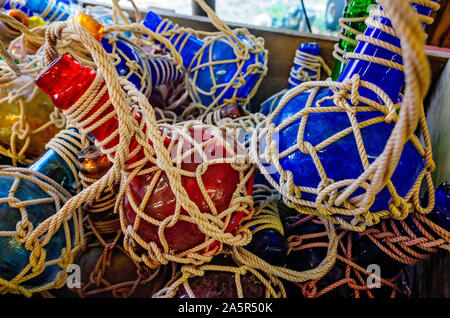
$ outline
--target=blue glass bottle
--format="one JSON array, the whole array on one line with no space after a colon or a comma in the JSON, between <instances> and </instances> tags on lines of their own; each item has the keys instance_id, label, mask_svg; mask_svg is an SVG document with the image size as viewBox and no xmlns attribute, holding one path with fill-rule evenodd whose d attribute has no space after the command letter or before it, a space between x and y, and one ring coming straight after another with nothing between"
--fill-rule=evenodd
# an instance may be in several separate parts
<instances>
[{"instance_id":1,"label":"blue glass bottle","mask_svg":"<svg viewBox=\"0 0 450 318\"><path fill-rule=\"evenodd\" d=\"M30 170L38 172L52 179L63 187L72 194L76 194L76 180L74 175L68 164L58 153L49 148L44 154L28 167ZM11 280L18 274L29 264L31 251L25 249L24 244L18 243L14 237L8 236L0 237L0 277L7 280ZM35 229L41 223L56 213L54 203L40 203L26 206L28 218ZM0 204L0 231L16 231L16 225L21 219L20 209L12 207L6 202ZM19 184L18 188L15 195L19 200L24 201L49 197L47 193L36 184L28 180L22 179ZM62 225L49 242L44 248L46 253L46 262L59 258L62 250L67 245L64 228ZM58 264L47 266L41 274L21 284L26 288L40 286L52 282L61 269ZM0 176L0 198L7 198L15 178L4 176ZM72 154L74 158L81 149L81 143L79 139L74 137L70 137L65 140L73 147L65 147ZM73 245L75 234L73 220L68 222L71 235L71 241ZM74 129L69 129L73 132L78 132ZM56 136L55 138L64 138Z\"/></svg>"},{"instance_id":2,"label":"blue glass bottle","mask_svg":"<svg viewBox=\"0 0 450 318\"><path fill-rule=\"evenodd\" d=\"M74 7L67 5L66 3L54 0L26 0L24 6L28 9L39 15L46 20L51 22L56 21L66 21L70 17L75 15L77 10L74 10Z\"/></svg>"},{"instance_id":3,"label":"blue glass bottle","mask_svg":"<svg viewBox=\"0 0 450 318\"><path fill-rule=\"evenodd\" d=\"M209 107L217 97L216 106L224 104L224 100L232 98L234 95L238 98L236 102L241 103L241 99L245 99L256 89L256 85L262 75L258 72L249 74L241 80L245 81L240 87L234 87L239 81L235 80L232 85L224 92L225 85L231 82L238 72L238 66L235 62L221 63L220 61L236 60L236 55L233 47L223 41L216 41L212 43L204 48L201 60L198 59L196 55L205 45L204 41L189 33L180 31L173 36L167 36L183 59L183 64L188 73L191 80L189 84L192 90L192 81L195 81L197 88L192 96L195 102ZM167 30L173 30L175 27L171 22L163 21L156 13L149 11L143 22L145 26L154 32L161 33ZM248 58L243 65L241 73L245 74L250 66L257 65L259 70L263 70L267 57L265 51L256 55L250 48ZM252 49L254 44L241 35L237 35L241 42ZM208 64L194 72L188 71L202 64ZM210 62L210 56L212 56L212 61L220 63L212 65L212 73L209 67ZM212 91L216 85L218 89ZM213 82L213 76L216 83Z\"/></svg>"},{"instance_id":4,"label":"blue glass bottle","mask_svg":"<svg viewBox=\"0 0 450 318\"><path fill-rule=\"evenodd\" d=\"M327 177L335 181L347 179L356 179L364 171L354 135L348 134L321 150L317 154L325 170ZM404 73L399 70L378 64L365 61L352 59L347 65L343 73L339 76L338 83L350 78L357 73L361 80L375 84L379 87L395 102L399 100L399 94L404 84ZM352 127L346 112L309 113L304 135L304 141L310 143L314 146L343 130ZM397 167L391 178L394 186L400 196L405 196L412 187L424 165L424 159L409 140L405 145ZM295 185L300 186L317 188L321 180L316 167L310 155L298 150L280 159L280 163L284 170L292 171ZM373 162L382 152L391 133L396 123L387 123L383 121L360 129L369 163ZM291 99L276 116L272 122L277 126L284 121L292 117L306 105L310 90ZM402 56L384 48L361 41L354 52L386 59L397 63L402 64ZM300 118L281 130L277 139L279 154L293 146L296 142L301 119ZM377 194L369 212L388 210L391 196L386 187ZM395 46L400 47L399 39L382 31L378 28L368 27L364 35L385 41ZM373 111L363 112L359 111L356 116L358 123L377 117L384 116L381 112ZM364 97L381 102L378 96L364 87L359 87L359 94ZM329 88L321 88L318 93L313 103L314 107L316 101L333 94ZM420 14L429 15L432 9L414 3L415 10ZM315 201L316 195L304 192L301 198L305 200ZM376 20L388 26L392 26L389 19L380 17ZM322 106L333 106L333 100L322 102ZM357 189L351 197L363 194L363 189ZM272 176L278 181L280 176L275 172Z\"/></svg>"},{"instance_id":5,"label":"blue glass bottle","mask_svg":"<svg viewBox=\"0 0 450 318\"><path fill-rule=\"evenodd\" d=\"M286 239L283 234L279 232L279 230L272 228L266 228L253 233L252 241L244 248L273 265L280 266L286 264L287 250L287 244ZM255 176L254 185L261 184L268 186L270 186L260 172ZM258 211L258 200L255 198L255 210ZM249 228L253 231L258 226L256 225ZM270 193L266 194L270 196Z\"/></svg>"},{"instance_id":6,"label":"blue glass bottle","mask_svg":"<svg viewBox=\"0 0 450 318\"><path fill-rule=\"evenodd\" d=\"M21 4L14 1L8 0L0 0L0 8L7 10L15 9L23 11L29 17L33 16L33 12Z\"/></svg>"},{"instance_id":7,"label":"blue glass bottle","mask_svg":"<svg viewBox=\"0 0 450 318\"><path fill-rule=\"evenodd\" d=\"M319 44L312 42L310 43L301 43L298 48L294 59L294 64L291 69L289 80L288 78L289 85L288 89L285 89L273 95L261 104L261 108L260 112L266 116L274 110L278 105L281 99L288 90L301 84L303 82L299 77L298 70L303 66L301 65L305 62L303 57L302 52L312 55L317 56L319 55ZM310 78L318 77L318 73L314 70L308 69L310 68L305 68L304 70ZM316 79L319 80L319 78Z\"/></svg>"}]
</instances>

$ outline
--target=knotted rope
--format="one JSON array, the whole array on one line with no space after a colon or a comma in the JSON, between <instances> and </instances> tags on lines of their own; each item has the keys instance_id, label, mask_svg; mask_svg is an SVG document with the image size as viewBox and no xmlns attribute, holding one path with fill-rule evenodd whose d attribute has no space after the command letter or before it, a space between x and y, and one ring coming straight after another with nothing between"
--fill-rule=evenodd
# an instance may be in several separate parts
<instances>
[{"instance_id":1,"label":"knotted rope","mask_svg":"<svg viewBox=\"0 0 450 318\"><path fill-rule=\"evenodd\" d=\"M155 298L172 298L176 296L178 292L182 287L190 298L196 298L196 295L191 286L192 280L198 279L201 280L213 272L231 274L234 279L236 289L231 291L223 290L224 293L231 292L233 296L240 298L249 297L280 298L286 298L286 293L283 285L279 279L272 275L267 273L263 270L259 270L243 264L233 257L233 261L234 265L220 265L212 263L198 266L190 265L183 265L180 270L168 284L153 296ZM260 295L249 295L244 293L245 287L242 282L253 285L251 287L257 290L260 286L263 291ZM223 250L222 255L233 256L230 250ZM215 279L210 283L214 285ZM222 279L226 279L225 275Z\"/></svg>"},{"instance_id":2,"label":"knotted rope","mask_svg":"<svg viewBox=\"0 0 450 318\"><path fill-rule=\"evenodd\" d=\"M41 68L40 60L34 56L27 62L16 64L11 55L0 42L0 55L4 58L0 63L0 86L2 93L0 97L0 105L3 110L2 120L5 126L5 131L0 138L0 154L10 158L14 167L18 164L28 164L34 161L44 150L45 144L61 129L65 127L65 120L60 112L55 110L49 97L42 93L34 84L34 79ZM7 15L0 13L0 20L11 24L25 34L35 36L24 25Z\"/></svg>"},{"instance_id":3,"label":"knotted rope","mask_svg":"<svg viewBox=\"0 0 450 318\"><path fill-rule=\"evenodd\" d=\"M332 75L331 74L331 70L326 63L322 57L318 55L314 55L298 50L297 49L294 59L294 65L299 65L299 67L296 71L295 67L291 67L290 76L288 80L291 85L296 85L298 84L291 79L294 79L299 82L316 81L321 79L321 70L323 69L328 76Z\"/></svg>"}]
</instances>

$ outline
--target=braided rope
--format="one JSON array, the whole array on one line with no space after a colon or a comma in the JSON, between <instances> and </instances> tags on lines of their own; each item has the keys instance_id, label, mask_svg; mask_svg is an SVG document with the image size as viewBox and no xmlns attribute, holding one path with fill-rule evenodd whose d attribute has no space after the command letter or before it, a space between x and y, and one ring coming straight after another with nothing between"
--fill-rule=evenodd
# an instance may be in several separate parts
<instances>
[{"instance_id":1,"label":"braided rope","mask_svg":"<svg viewBox=\"0 0 450 318\"><path fill-rule=\"evenodd\" d=\"M296 71L294 67L292 67L290 72L290 76L288 80L291 85L296 85L298 84L291 79L295 79L300 82L312 81L321 80L321 69L323 69L328 76L332 75L331 74L331 70L321 56L311 54L297 50L294 59L294 65L298 65L300 66ZM312 74L307 71L313 72Z\"/></svg>"},{"instance_id":2,"label":"braided rope","mask_svg":"<svg viewBox=\"0 0 450 318\"><path fill-rule=\"evenodd\" d=\"M350 24L356 23L360 23L366 20L370 16L363 16L365 17L349 18L345 18L343 17L339 18L339 25L342 31L338 35L339 41L334 46L332 54L333 57L344 64L347 64L348 60L346 56L347 52L340 47L340 41L344 41L353 44L355 47L359 42L349 36L355 36L364 33L350 26Z\"/></svg>"},{"instance_id":3,"label":"braided rope","mask_svg":"<svg viewBox=\"0 0 450 318\"><path fill-rule=\"evenodd\" d=\"M34 79L40 69L39 58L33 58L29 61L25 63L16 64L11 55L1 43L0 45L0 55L5 59L0 64L0 86L2 93L0 96L0 105L3 110L2 122L5 127L5 131L0 138L0 154L7 157L11 158L13 165L22 164L29 164L43 152L45 144L61 129L65 127L65 121L60 112L55 111L52 103L49 97L42 93L34 84ZM0 13L0 21L10 21L10 17Z\"/></svg>"},{"instance_id":4,"label":"braided rope","mask_svg":"<svg viewBox=\"0 0 450 318\"><path fill-rule=\"evenodd\" d=\"M101 142L95 141L102 150L115 163L106 175L66 203L55 218L48 222L53 222L56 228L59 224L59 218L89 199L101 193L102 189L118 180L122 173L122 179L115 210L119 212L122 229L125 235L124 246L134 259L152 268L171 261L186 263L202 263L211 259L214 254L220 252L222 243L245 246L250 240L252 235L244 229L235 233L224 233L233 213L240 210L248 218L252 212L252 198L246 194L245 185L255 169L247 164L242 155L237 156L234 149L221 136L217 127L204 125L197 122L188 122L171 126L166 124L156 125L154 110L148 103L147 99L126 80L118 78L117 73L105 56L105 52L99 45L82 27L75 23L69 22L62 25L60 34L51 33L47 38L56 39L69 34L91 51L93 60L98 66L97 77L83 96L65 114L70 121L76 122L87 133L98 127L114 115L119 119L119 129ZM163 220L156 220L146 215L142 208L150 197L157 179L156 175L140 205L133 204L128 187L132 179L139 174L156 172L160 174L163 170L167 177L172 191L177 199L177 209L173 215ZM228 209L219 213L215 209L200 177L209 167L218 163L228 163L238 172L240 181L233 196ZM169 249L164 237L164 227L175 225L178 220L194 222L205 235L205 242L190 250L179 253L175 253ZM190 198L181 183L181 176L196 177L200 190L213 214L203 214ZM155 242L144 242L136 232L142 219L158 226L163 251ZM228 158L208 160L203 153L206 146L215 142L224 145ZM193 153L199 153L203 161L194 172L183 171L180 166L182 158ZM192 139L187 132L191 129L207 129L215 136L210 140L200 143ZM133 226L127 224L122 204L124 197L129 198L137 216ZM110 99L91 117L82 121L89 110L108 90ZM46 60L51 61L56 52L52 47L56 41L47 41L46 46ZM126 164L129 158L133 158L141 150L146 156L131 165ZM114 112L103 118L96 118L112 104L115 108ZM132 135L138 145L130 155L128 148ZM119 144L110 148L105 148L108 142L120 135ZM184 139L194 148L186 152L182 149ZM171 134L171 143L167 146L163 145L168 130ZM147 254L138 255L135 251L138 245L144 248ZM220 241L219 245L210 251L207 247L215 241ZM141 122L137 124L134 117L142 111ZM181 208L188 212L188 216L180 214ZM104 76L106 85L99 91ZM162 137L159 128L165 129L166 133ZM171 154L177 153L177 158L171 158ZM151 168L141 169L148 163ZM46 32L53 32L50 27ZM48 223L41 225L43 229Z\"/></svg>"}]
</instances>

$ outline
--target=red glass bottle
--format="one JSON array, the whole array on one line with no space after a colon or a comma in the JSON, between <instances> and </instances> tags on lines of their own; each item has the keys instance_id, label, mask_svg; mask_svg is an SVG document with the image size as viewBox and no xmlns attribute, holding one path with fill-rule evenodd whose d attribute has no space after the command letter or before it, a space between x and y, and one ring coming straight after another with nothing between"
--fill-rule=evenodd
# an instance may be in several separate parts
<instances>
[{"instance_id":1,"label":"red glass bottle","mask_svg":"<svg viewBox=\"0 0 450 318\"><path fill-rule=\"evenodd\" d=\"M42 72L36 81L37 86L50 95L56 107L63 110L69 110L89 87L96 76L96 71L89 67L85 67L67 53L54 61ZM210 165L202 176L203 184L216 208L219 213L228 208L233 195L240 180L239 172L226 162ZM144 209L144 213L158 220L163 220L175 212L176 200L171 188L166 174L162 172ZM206 237L195 224L187 221L179 220L174 226L166 228L164 234L170 249L175 252L185 251L203 242ZM198 207L202 213L212 213L201 193L195 177L182 176L181 181L190 198ZM153 172L136 176L131 181L129 193L133 198L138 207L141 203L147 189L157 172ZM81 130L86 129L94 123L116 111L112 105L99 114L94 114L109 98L107 91L96 104L91 104L86 116L81 121L85 123L88 118L91 124L87 123ZM118 129L117 113L109 119L90 132L98 141L102 141ZM154 241L161 247L158 235L158 227L141 219L137 233L147 242ZM136 215L130 204L130 199L127 194L124 199L124 208L128 224L133 225ZM217 141L204 149L207 159L214 158L217 150L226 153L223 145ZM230 219L225 232L232 232L239 224L244 212L236 212ZM203 142L211 139L212 135L206 130L202 129L201 133L188 130L196 142ZM183 161L180 168L190 172L195 172L200 163L191 163ZM120 143L118 134L102 148L105 150L110 149ZM145 156L141 150L127 161L127 165L140 160ZM161 134L165 129L169 130L165 142L166 148L169 143L172 135L170 129L166 127L160 128ZM137 142L133 136L130 143L130 153L136 148ZM189 145L185 139L182 149L190 149ZM139 122L141 114L139 112L134 118ZM188 215L188 212L181 208L181 215ZM102 89L105 84L104 80L97 91ZM252 185L248 184L248 191L250 195ZM143 169L150 167L152 163L148 163ZM218 244L213 243L210 248ZM111 157L114 158L114 152Z\"/></svg>"}]
</instances>

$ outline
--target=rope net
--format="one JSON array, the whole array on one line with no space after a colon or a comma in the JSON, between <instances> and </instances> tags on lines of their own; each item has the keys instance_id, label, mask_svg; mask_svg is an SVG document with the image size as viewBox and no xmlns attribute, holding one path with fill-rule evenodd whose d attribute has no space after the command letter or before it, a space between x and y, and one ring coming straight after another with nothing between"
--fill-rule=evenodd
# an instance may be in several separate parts
<instances>
[{"instance_id":1,"label":"rope net","mask_svg":"<svg viewBox=\"0 0 450 318\"><path fill-rule=\"evenodd\" d=\"M450 233L432 221L425 215L418 213L412 213L406 220L384 220L378 225L368 229L360 233L361 236L367 236L371 242L391 258L403 264L412 265L416 264L427 258L433 253L443 250L450 251Z\"/></svg>"},{"instance_id":2,"label":"rope net","mask_svg":"<svg viewBox=\"0 0 450 318\"><path fill-rule=\"evenodd\" d=\"M48 177L30 169L1 166L0 172L2 186L1 211L2 217L8 217L11 222L3 222L0 231L0 244L5 258L9 258L11 268L5 268L0 279L0 293L22 294L28 297L35 293L61 287L66 283L67 275L66 268L73 263L73 258L79 250L82 243L83 230L81 209L76 209L59 220L60 227L53 227L52 219L72 195L60 185ZM68 165L74 176L78 176L75 165L76 159L73 154L74 147L81 147L85 138L71 130L62 130L57 136L48 143L46 147L56 152ZM75 187L79 188L80 184L78 178L75 182ZM10 250L6 246L14 246L14 250ZM26 255L23 259L18 255Z\"/></svg>"},{"instance_id":3,"label":"rope net","mask_svg":"<svg viewBox=\"0 0 450 318\"><path fill-rule=\"evenodd\" d=\"M288 296L297 297L302 296L306 298L327 297L337 297L372 298L376 297L383 298L393 298L400 295L404 297L409 291L402 286L401 278L402 272L400 271L391 278L382 276L385 268L381 267L381 273L371 272L366 268L354 261L352 257L358 257L358 255L352 256L353 236L358 234L348 231L342 231L339 235L339 245L334 264L322 277L302 282L294 282L295 287L289 288ZM297 230L300 234L293 234L288 237L288 256L291 266L295 267L310 266L316 262L316 258L324 257L325 249L328 245L328 235L323 229L323 224L318 217L310 216L305 216L297 217L294 223L288 226L290 233L295 232L296 227L303 230ZM371 284L375 284L375 280L379 280L379 286L371 286Z\"/></svg>"},{"instance_id":4,"label":"rope net","mask_svg":"<svg viewBox=\"0 0 450 318\"><path fill-rule=\"evenodd\" d=\"M192 35L202 39L203 43L196 53L188 67L183 67L182 63L178 65L183 68L189 78L187 85L188 92L192 102L191 107L199 109L202 115L234 103L244 108L256 92L267 71L267 51L264 47L264 39L250 34L248 30L241 28L232 30L216 16L213 10L206 5L203 0L196 1L207 13L212 23L220 32L206 32L178 26L167 19L163 19L155 33L169 40L164 42L164 46L172 54L183 51L188 38ZM216 61L212 49L218 46L233 48L234 56ZM234 75L227 82L221 83L217 76L223 68ZM205 87L200 83L205 76L205 69L209 70L209 77L208 82L213 84L209 87ZM245 86L256 79L256 83L249 85L250 90L243 95L242 90L248 90ZM187 36L178 36L181 34L187 34ZM159 42L159 38L153 38Z\"/></svg>"},{"instance_id":5,"label":"rope net","mask_svg":"<svg viewBox=\"0 0 450 318\"><path fill-rule=\"evenodd\" d=\"M422 103L429 81L429 68L422 65L428 65L423 51L416 53L421 55L408 65L407 59L412 57L409 50L411 44L417 52L417 42L423 43L422 39L413 38L407 30L412 26L402 25L396 28L396 24L404 19L397 14L388 14L395 29L377 22L375 17L387 17L386 12L372 9L370 18L365 21L368 25L377 27L388 33L400 37L403 50L384 42L359 35L356 40L373 43L403 55L405 67L394 62L355 53L346 54L348 58L366 60L402 70L407 74L412 71L415 80L425 81L422 86L415 86L412 93L400 103L390 100L386 93L372 83L362 81L357 74L342 82L322 81L306 82L290 90L284 95L277 108L270 114L265 122L256 128L256 133L252 136L250 153L251 161L257 163L258 167L274 187L282 194L284 202L301 213L316 215L351 230L361 231L385 218L403 219L414 209L423 214L428 213L433 207L433 202L424 208L420 206L418 195L421 183L425 178L429 193L433 196L434 190L430 174L434 169L431 150L431 146ZM330 178L319 155L346 136L351 136L356 140L357 150L364 170L356 179L334 180ZM391 180L404 146L408 140L423 159L424 165L410 190L403 196L399 195ZM350 124L346 129L337 132L315 145L304 140L309 118L322 113L346 114ZM283 169L279 161L296 152L300 152L309 156L321 180L317 187L295 185L293 172ZM381 122L396 123L382 153L370 165L366 146L367 141L362 138L362 129ZM275 119L287 103L304 92L309 93L306 103L298 112L276 124ZM289 148L280 153L277 142L272 139L287 127L297 129L296 140ZM385 185L391 197L388 210L371 212L370 209L376 195L382 190ZM367 111L377 112L381 115L358 123L357 114ZM400 1L399 12L407 11L412 18L418 20L418 16L409 6L409 2ZM359 95L361 89L369 90L378 97L379 102ZM418 123L426 144L421 144L419 140L413 133ZM425 1L429 7L435 9L439 7L435 2ZM330 89L332 94L316 97L325 89ZM422 22L430 23L431 18L419 16ZM279 175L279 180L274 179L274 171ZM401 109L400 116L396 112Z\"/></svg>"}]
</instances>

